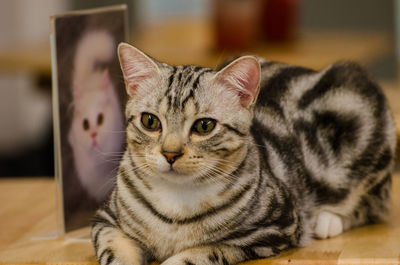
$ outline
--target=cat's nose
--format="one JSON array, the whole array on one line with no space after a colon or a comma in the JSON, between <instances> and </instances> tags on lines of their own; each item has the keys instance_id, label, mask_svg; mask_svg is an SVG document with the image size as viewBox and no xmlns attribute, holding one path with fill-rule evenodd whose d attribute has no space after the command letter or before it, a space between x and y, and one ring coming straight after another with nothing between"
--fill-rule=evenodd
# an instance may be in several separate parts
<instances>
[{"instance_id":1,"label":"cat's nose","mask_svg":"<svg viewBox=\"0 0 400 265\"><path fill-rule=\"evenodd\" d=\"M98 133L94 132L92 134L91 132L91 137L94 138L98 135L96 134Z\"/></svg>"},{"instance_id":2,"label":"cat's nose","mask_svg":"<svg viewBox=\"0 0 400 265\"><path fill-rule=\"evenodd\" d=\"M183 153L181 152L164 152L166 151L162 152L162 153L166 159L168 163L172 165L177 159L183 155Z\"/></svg>"}]
</instances>

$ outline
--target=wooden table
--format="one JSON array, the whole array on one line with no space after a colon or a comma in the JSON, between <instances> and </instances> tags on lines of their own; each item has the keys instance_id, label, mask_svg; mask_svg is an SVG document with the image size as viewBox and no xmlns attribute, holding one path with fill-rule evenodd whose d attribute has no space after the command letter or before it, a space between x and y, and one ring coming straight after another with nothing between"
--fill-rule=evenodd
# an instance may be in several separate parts
<instances>
[{"instance_id":1,"label":"wooden table","mask_svg":"<svg viewBox=\"0 0 400 265\"><path fill-rule=\"evenodd\" d=\"M55 182L51 179L0 179L0 199L2 203L0 209L0 264L68 264L96 264L93 248L88 239L75 240L66 238L51 238L51 232L55 232L56 224ZM400 264L400 173L394 176L393 192L393 213L389 223L372 225L355 229L335 238L313 242L307 247L285 251L280 256L268 259L247 262L248 265L287 264ZM87 229L74 234L87 234Z\"/></svg>"}]
</instances>

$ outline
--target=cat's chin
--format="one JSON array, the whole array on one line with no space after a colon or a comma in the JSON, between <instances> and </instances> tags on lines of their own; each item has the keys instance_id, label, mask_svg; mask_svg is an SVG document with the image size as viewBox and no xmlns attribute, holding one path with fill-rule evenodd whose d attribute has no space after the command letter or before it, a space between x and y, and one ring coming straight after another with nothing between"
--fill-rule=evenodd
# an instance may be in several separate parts
<instances>
[{"instance_id":1,"label":"cat's chin","mask_svg":"<svg viewBox=\"0 0 400 265\"><path fill-rule=\"evenodd\" d=\"M173 169L171 169L161 172L160 173L168 177L189 177L189 175L184 173L179 172Z\"/></svg>"},{"instance_id":2,"label":"cat's chin","mask_svg":"<svg viewBox=\"0 0 400 265\"><path fill-rule=\"evenodd\" d=\"M193 175L180 172L177 171L173 169L170 169L170 170L159 172L160 177L170 182L177 183L182 183L180 184L191 182L196 178Z\"/></svg>"}]
</instances>

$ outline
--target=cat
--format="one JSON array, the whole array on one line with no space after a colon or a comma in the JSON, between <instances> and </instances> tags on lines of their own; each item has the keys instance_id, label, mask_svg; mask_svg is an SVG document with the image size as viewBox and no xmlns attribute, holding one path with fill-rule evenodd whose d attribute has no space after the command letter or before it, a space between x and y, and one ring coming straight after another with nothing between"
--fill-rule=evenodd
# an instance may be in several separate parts
<instances>
[{"instance_id":1,"label":"cat","mask_svg":"<svg viewBox=\"0 0 400 265\"><path fill-rule=\"evenodd\" d=\"M389 106L381 90L356 63L338 62L320 71L265 60L251 56L245 56L229 61L216 69L211 69L192 65L172 66L158 62L132 46L122 43L117 49L129 99L126 108L127 149L120 164L116 185L104 207L98 210L92 225L92 239L99 264L146 264L151 261L157 261L163 265L234 264L245 261L273 256L288 248L305 246L314 238L334 237L354 227L385 220L390 207L391 174L395 143L395 129Z\"/></svg>"},{"instance_id":2,"label":"cat","mask_svg":"<svg viewBox=\"0 0 400 265\"><path fill-rule=\"evenodd\" d=\"M90 197L98 202L102 202L112 190L118 164L117 158L119 153L123 151L124 134L123 115L120 107L120 103L113 84L110 78L108 65L116 55L116 44L111 34L103 30L95 30L85 33L78 43L74 59L74 68L72 80L73 110L71 125L68 135L68 139L73 151L74 162L78 178L83 187Z\"/></svg>"}]
</instances>

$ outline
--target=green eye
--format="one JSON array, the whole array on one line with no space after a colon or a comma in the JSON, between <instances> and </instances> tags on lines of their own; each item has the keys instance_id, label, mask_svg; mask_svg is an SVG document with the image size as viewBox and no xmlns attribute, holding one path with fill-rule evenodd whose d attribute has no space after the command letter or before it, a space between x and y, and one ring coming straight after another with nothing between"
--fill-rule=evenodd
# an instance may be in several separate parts
<instances>
[{"instance_id":1,"label":"green eye","mask_svg":"<svg viewBox=\"0 0 400 265\"><path fill-rule=\"evenodd\" d=\"M155 115L147 113L143 113L141 119L142 125L147 129L151 131L155 131L161 129L161 123L157 117Z\"/></svg>"},{"instance_id":2,"label":"green eye","mask_svg":"<svg viewBox=\"0 0 400 265\"><path fill-rule=\"evenodd\" d=\"M204 118L206 119L200 119L196 121L195 122L192 128L192 131L196 132L197 134L204 135L210 133L214 128L216 124L216 121L212 119Z\"/></svg>"}]
</instances>

